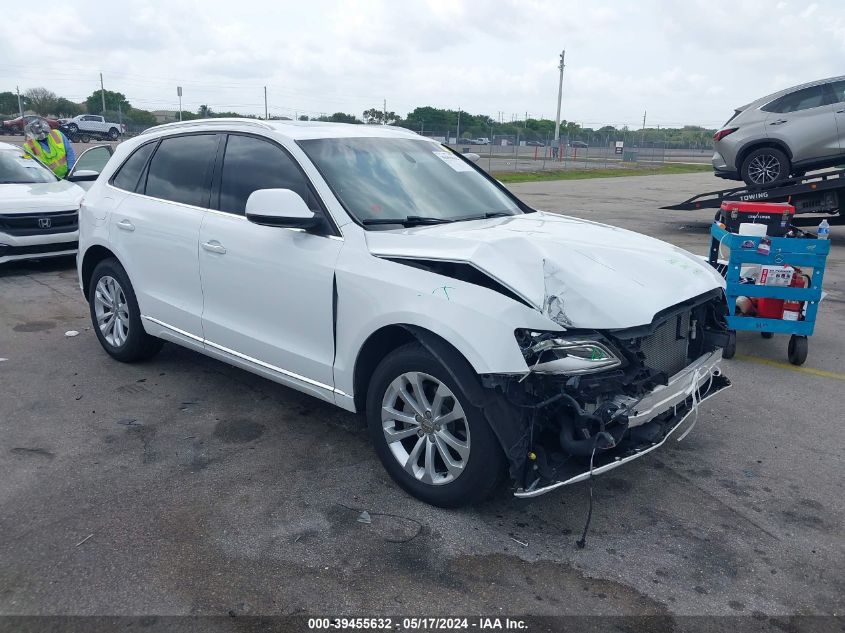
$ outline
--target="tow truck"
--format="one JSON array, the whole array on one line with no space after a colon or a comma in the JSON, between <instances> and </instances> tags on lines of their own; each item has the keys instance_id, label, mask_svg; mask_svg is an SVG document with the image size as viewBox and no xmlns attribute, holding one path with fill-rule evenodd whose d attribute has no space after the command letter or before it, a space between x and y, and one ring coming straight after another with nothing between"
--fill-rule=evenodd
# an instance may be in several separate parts
<instances>
[{"instance_id":1,"label":"tow truck","mask_svg":"<svg viewBox=\"0 0 845 633\"><path fill-rule=\"evenodd\" d=\"M678 204L661 207L670 210L693 210L711 208L718 209L724 201L787 202L795 206L795 215L827 213L831 216L830 220L839 220L831 223L841 223L843 216L842 207L845 202L845 168L833 171L821 172L761 187L753 187L745 186L698 194Z\"/></svg>"}]
</instances>

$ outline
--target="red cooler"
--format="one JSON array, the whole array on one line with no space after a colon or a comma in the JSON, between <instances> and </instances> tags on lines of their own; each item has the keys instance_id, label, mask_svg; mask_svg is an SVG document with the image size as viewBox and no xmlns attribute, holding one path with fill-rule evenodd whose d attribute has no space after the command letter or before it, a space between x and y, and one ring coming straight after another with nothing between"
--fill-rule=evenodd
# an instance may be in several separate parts
<instances>
[{"instance_id":1,"label":"red cooler","mask_svg":"<svg viewBox=\"0 0 845 633\"><path fill-rule=\"evenodd\" d=\"M743 202L737 201L723 201L720 207L720 222L724 224L727 231L738 234L740 224L744 223L765 224L767 228L767 235L773 237L782 237L787 233L795 213L795 207L787 203Z\"/></svg>"}]
</instances>

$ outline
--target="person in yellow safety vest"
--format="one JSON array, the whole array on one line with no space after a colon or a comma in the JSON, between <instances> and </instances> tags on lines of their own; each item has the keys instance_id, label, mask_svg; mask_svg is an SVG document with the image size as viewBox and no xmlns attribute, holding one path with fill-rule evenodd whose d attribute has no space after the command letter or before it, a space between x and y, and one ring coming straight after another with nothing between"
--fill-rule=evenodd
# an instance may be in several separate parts
<instances>
[{"instance_id":1,"label":"person in yellow safety vest","mask_svg":"<svg viewBox=\"0 0 845 633\"><path fill-rule=\"evenodd\" d=\"M24 150L51 170L58 178L62 179L66 177L75 162L76 156L71 143L63 133L58 130L51 130L48 123L42 119L34 119L26 125L25 132L28 139L24 144Z\"/></svg>"}]
</instances>

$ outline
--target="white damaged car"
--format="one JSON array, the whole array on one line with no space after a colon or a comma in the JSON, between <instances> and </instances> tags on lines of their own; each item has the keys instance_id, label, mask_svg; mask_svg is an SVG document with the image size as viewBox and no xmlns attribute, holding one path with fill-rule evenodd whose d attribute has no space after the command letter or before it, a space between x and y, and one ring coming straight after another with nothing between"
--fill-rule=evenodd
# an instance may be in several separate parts
<instances>
[{"instance_id":1,"label":"white damaged car","mask_svg":"<svg viewBox=\"0 0 845 633\"><path fill-rule=\"evenodd\" d=\"M152 357L165 341L180 344L353 411L364 412L377 454L392 477L407 491L430 504L453 507L483 499L508 475L516 496L534 496L619 466L689 432L700 403L731 384L720 372L721 348L728 342L723 279L703 261L669 244L625 230L533 210L471 162L435 142L405 130L376 126L215 119L163 125L120 145L89 192L80 212L79 277L99 342L111 356L126 363Z\"/></svg>"}]
</instances>

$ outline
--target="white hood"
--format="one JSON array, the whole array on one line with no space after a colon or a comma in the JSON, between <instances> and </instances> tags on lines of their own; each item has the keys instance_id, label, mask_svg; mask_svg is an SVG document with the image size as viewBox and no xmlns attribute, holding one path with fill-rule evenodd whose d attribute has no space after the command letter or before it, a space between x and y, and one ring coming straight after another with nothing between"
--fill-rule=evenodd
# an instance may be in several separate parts
<instances>
[{"instance_id":1,"label":"white hood","mask_svg":"<svg viewBox=\"0 0 845 633\"><path fill-rule=\"evenodd\" d=\"M45 212L78 210L82 198L85 193L83 189L73 183L66 181L57 181L48 183L14 184L0 184L0 213L7 214L16 212L29 213L36 211Z\"/></svg>"},{"instance_id":2,"label":"white hood","mask_svg":"<svg viewBox=\"0 0 845 633\"><path fill-rule=\"evenodd\" d=\"M469 262L524 298L537 309L563 327L602 329L626 328L650 323L657 312L718 287L725 287L723 278L707 264L687 251L653 238L619 228L555 214L539 212L509 217L412 228L399 231L367 231L366 238L370 252L376 256Z\"/></svg>"}]
</instances>

